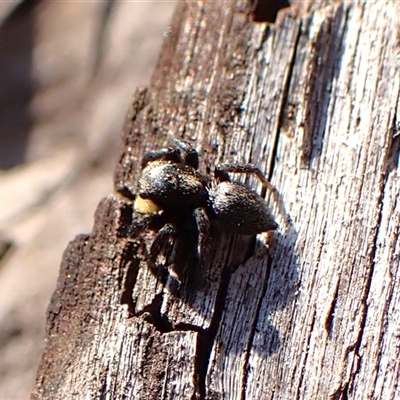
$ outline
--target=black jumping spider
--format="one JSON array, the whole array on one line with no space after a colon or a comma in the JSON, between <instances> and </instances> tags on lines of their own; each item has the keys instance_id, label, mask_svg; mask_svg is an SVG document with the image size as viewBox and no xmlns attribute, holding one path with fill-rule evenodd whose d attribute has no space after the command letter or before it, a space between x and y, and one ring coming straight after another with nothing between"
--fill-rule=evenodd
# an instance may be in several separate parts
<instances>
[{"instance_id":1,"label":"black jumping spider","mask_svg":"<svg viewBox=\"0 0 400 400\"><path fill-rule=\"evenodd\" d=\"M195 262L203 266L210 248L211 231L223 231L231 234L252 235L276 229L278 227L264 199L259 195L242 184L230 181L229 172L238 173L255 174L265 185L270 186L260 170L251 165L224 164L215 166L214 176L198 172L199 155L189 143L170 138L175 146L145 153L142 163L142 174L134 207L138 213L150 215L146 220L145 226L157 232L150 251L150 260L154 263L166 244L173 240L181 242L180 254L192 251L185 243L194 242Z\"/></svg>"}]
</instances>

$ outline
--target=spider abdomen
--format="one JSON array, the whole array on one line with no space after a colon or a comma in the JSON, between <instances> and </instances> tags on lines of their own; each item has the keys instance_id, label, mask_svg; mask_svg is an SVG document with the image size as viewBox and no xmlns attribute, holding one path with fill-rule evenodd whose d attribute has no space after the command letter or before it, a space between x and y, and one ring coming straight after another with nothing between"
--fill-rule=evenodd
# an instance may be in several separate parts
<instances>
[{"instance_id":1,"label":"spider abdomen","mask_svg":"<svg viewBox=\"0 0 400 400\"><path fill-rule=\"evenodd\" d=\"M276 229L278 225L275 221L267 204L264 199L255 192L243 185L235 182L226 181L220 183L209 191L210 202L214 217L221 229L235 234L252 235Z\"/></svg>"}]
</instances>

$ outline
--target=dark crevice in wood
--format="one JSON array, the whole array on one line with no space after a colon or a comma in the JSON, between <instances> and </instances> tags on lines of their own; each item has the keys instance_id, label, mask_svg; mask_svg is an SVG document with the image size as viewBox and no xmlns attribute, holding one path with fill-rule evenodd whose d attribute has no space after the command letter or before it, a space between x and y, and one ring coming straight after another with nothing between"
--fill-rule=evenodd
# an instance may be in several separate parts
<instances>
[{"instance_id":1,"label":"dark crevice in wood","mask_svg":"<svg viewBox=\"0 0 400 400\"><path fill-rule=\"evenodd\" d=\"M331 303L326 320L325 321L325 328L327 332L330 339L332 339L333 328L337 303L338 297L339 288L340 284L340 280L339 279L336 285L334 296Z\"/></svg>"},{"instance_id":2,"label":"dark crevice in wood","mask_svg":"<svg viewBox=\"0 0 400 400\"><path fill-rule=\"evenodd\" d=\"M380 211L375 225L376 227L369 256L369 263L370 267L368 271L368 275L365 279L365 287L361 302L360 312L362 313L357 337L355 343L347 349L346 354L351 351L355 353L359 360L362 360L360 352L364 331L367 323L368 307L368 298L371 288L376 262L376 257L378 250L378 239L383 215L383 205L385 194L385 188L388 181L389 173L393 170L398 168L398 160L400 149L400 136L397 132L398 128L398 117L397 113L398 109L396 109L393 116L391 127L393 134L389 149L386 155L386 159L383 165L386 169L382 183L379 189L380 193L376 208ZM356 368L352 368L353 372L346 383L341 388L342 395L336 398L347 400L349 392L356 377L360 370L360 364ZM383 343L382 339L387 329L382 329L379 333L379 343ZM375 374L374 380L375 384L379 374ZM397 94L397 105L400 98L400 93ZM389 307L390 301L386 301L386 309ZM383 315L388 315L387 310ZM394 204L393 209L397 208ZM382 357L379 353L378 358ZM376 364L379 365L379 360Z\"/></svg>"},{"instance_id":3,"label":"dark crevice in wood","mask_svg":"<svg viewBox=\"0 0 400 400\"><path fill-rule=\"evenodd\" d=\"M310 346L310 342L312 337L312 332L313 332L316 319L316 311L314 308L313 312L311 324L309 331L308 337L304 347L306 352L302 365L297 368L297 370L301 370L300 376L297 387L296 395L295 400L300 400L304 397L302 397L303 393L302 389L305 372L308 356L308 350ZM294 379L293 382L295 381Z\"/></svg>"},{"instance_id":4,"label":"dark crevice in wood","mask_svg":"<svg viewBox=\"0 0 400 400\"><path fill-rule=\"evenodd\" d=\"M134 213L132 205L128 203L124 203L119 209L119 224L117 228L117 235L119 238L134 237L137 233L138 229L137 228L137 224L134 223L133 218L133 213Z\"/></svg>"},{"instance_id":5,"label":"dark crevice in wood","mask_svg":"<svg viewBox=\"0 0 400 400\"><path fill-rule=\"evenodd\" d=\"M254 22L267 22L274 23L276 20L278 12L282 9L290 7L290 2L287 0L250 0L251 17Z\"/></svg>"},{"instance_id":6,"label":"dark crevice in wood","mask_svg":"<svg viewBox=\"0 0 400 400\"><path fill-rule=\"evenodd\" d=\"M305 104L304 135L301 147L301 159L304 166L309 167L313 159L321 154L326 131L326 127L331 99L332 85L340 70L337 66L343 52L342 45L345 31L340 24L340 20L346 22L348 18L348 11L341 5L334 14L321 25L317 36L312 45L312 57L309 63L310 70L307 77L306 90L309 94ZM321 60L326 60L322 64Z\"/></svg>"},{"instance_id":7,"label":"dark crevice in wood","mask_svg":"<svg viewBox=\"0 0 400 400\"><path fill-rule=\"evenodd\" d=\"M123 260L128 260L127 262L128 266L125 277L122 284L123 285L123 289L121 297L121 304L126 304L128 308L129 317L133 317L135 312L135 307L132 295L133 290L136 283L138 273L139 269L140 259L136 256L138 249L138 243L129 243L124 251Z\"/></svg>"},{"instance_id":8,"label":"dark crevice in wood","mask_svg":"<svg viewBox=\"0 0 400 400\"><path fill-rule=\"evenodd\" d=\"M257 52L265 50L264 49L264 45L267 41L272 33L273 36L273 30L271 29L271 25L267 24L264 28L262 35L262 36L260 39L259 46L258 46L255 48Z\"/></svg>"},{"instance_id":9,"label":"dark crevice in wood","mask_svg":"<svg viewBox=\"0 0 400 400\"><path fill-rule=\"evenodd\" d=\"M109 368L110 367L106 366L101 377L101 381L102 383L100 388L99 389L99 400L106 400L109 395L110 394L108 388L108 382L106 377L107 377L109 372Z\"/></svg>"},{"instance_id":10,"label":"dark crevice in wood","mask_svg":"<svg viewBox=\"0 0 400 400\"><path fill-rule=\"evenodd\" d=\"M348 388L349 384L347 382L346 384L339 388L333 393L329 395L329 400L348 400Z\"/></svg>"},{"instance_id":11,"label":"dark crevice in wood","mask_svg":"<svg viewBox=\"0 0 400 400\"><path fill-rule=\"evenodd\" d=\"M319 239L318 238L319 244L319 246L318 251L316 255L315 260L316 265L319 265L321 261L322 252L325 242L326 233L327 229L327 225L328 221L325 219L323 224L322 233ZM315 198L315 192L314 192L312 200L312 204L314 204Z\"/></svg>"},{"instance_id":12,"label":"dark crevice in wood","mask_svg":"<svg viewBox=\"0 0 400 400\"><path fill-rule=\"evenodd\" d=\"M341 396L340 400L348 400L348 396L349 384L347 381L346 383L343 387Z\"/></svg>"},{"instance_id":13,"label":"dark crevice in wood","mask_svg":"<svg viewBox=\"0 0 400 400\"><path fill-rule=\"evenodd\" d=\"M379 215L376 224L376 228L372 243L372 247L369 256L370 261L369 262L370 267L368 271L368 274L365 278L365 285L364 292L360 301L361 305L359 309L361 314L357 337L353 345L348 347L346 351L346 355L350 352L354 352L356 356L361 359L360 352L361 345L364 332L367 323L368 305L368 297L371 290L372 280L376 263L376 255L378 248L379 227L381 226L382 218L382 207L385 190L384 190L387 183L387 179L388 175L386 174L385 178L380 188L380 195L377 204L377 209L379 209ZM356 369L352 368L352 372L349 378L343 387L346 387L346 397L343 399L347 399L347 395L351 389L351 385L354 381L360 369L359 365ZM380 335L383 335L384 330L382 330Z\"/></svg>"},{"instance_id":14,"label":"dark crevice in wood","mask_svg":"<svg viewBox=\"0 0 400 400\"><path fill-rule=\"evenodd\" d=\"M214 313L210 322L209 328L200 333L199 334L197 339L196 354L194 370L194 376L196 384L196 392L195 396L197 396L191 400L202 400L206 399L206 376L211 353L222 316L225 305L231 275L231 271L227 267L222 271L220 285L216 296Z\"/></svg>"},{"instance_id":15,"label":"dark crevice in wood","mask_svg":"<svg viewBox=\"0 0 400 400\"><path fill-rule=\"evenodd\" d=\"M256 330L257 325L258 325L261 308L267 290L271 272L272 266L272 260L271 256L267 253L267 261L266 265L267 271L264 283L261 294L258 301L256 309L255 316L253 323L250 329L250 333L244 356L244 361L242 381L242 390L240 400L246 400L246 391L247 383L249 368L248 364L251 351L253 347L253 341L255 336Z\"/></svg>"},{"instance_id":16,"label":"dark crevice in wood","mask_svg":"<svg viewBox=\"0 0 400 400\"><path fill-rule=\"evenodd\" d=\"M348 63L352 66L348 70L348 76L347 80L350 86L352 81L357 80L356 74L358 70L358 65L357 54L358 53L354 52L351 58L351 62ZM361 32L361 27L355 32L352 32L352 35L356 35L357 38L354 44L355 48L359 47ZM355 117L353 122L350 117L346 128L348 132L352 132L352 124L356 119ZM353 115L354 111L354 104L352 101L349 105L350 110L348 115ZM363 17L364 11L364 6L361 9L361 14ZM346 35L347 33L348 25L343 34Z\"/></svg>"},{"instance_id":17,"label":"dark crevice in wood","mask_svg":"<svg viewBox=\"0 0 400 400\"><path fill-rule=\"evenodd\" d=\"M359 370L359 367L355 369L352 365L351 372L346 378L343 382L341 382L337 389L333 393L329 395L329 399L347 399L350 389L350 385L354 380ZM359 358L358 353L359 346L362 334L361 335L362 330L359 330L360 333L357 339L346 348L344 356L344 362L346 362L349 358L354 359L355 357ZM366 314L365 310L362 310L363 316L362 318L365 318Z\"/></svg>"},{"instance_id":18,"label":"dark crevice in wood","mask_svg":"<svg viewBox=\"0 0 400 400\"><path fill-rule=\"evenodd\" d=\"M391 143L390 148L388 160L388 173L398 169L399 164L400 152L400 116L398 115L399 107L398 105L393 116L393 120L391 125L393 134ZM400 91L397 98L396 104L399 105L400 101Z\"/></svg>"},{"instance_id":19,"label":"dark crevice in wood","mask_svg":"<svg viewBox=\"0 0 400 400\"><path fill-rule=\"evenodd\" d=\"M293 76L293 72L297 55L297 51L299 42L301 35L302 23L300 22L298 29L297 35L294 46L294 49L288 70L287 75L287 79L284 86L282 90L282 100L280 105L279 114L278 120L277 131L273 145L272 150L272 155L267 177L268 181L271 181L275 165L275 156L277 155L280 132L283 127L285 123L286 112L288 107L288 101L289 93L291 86L291 80Z\"/></svg>"},{"instance_id":20,"label":"dark crevice in wood","mask_svg":"<svg viewBox=\"0 0 400 400\"><path fill-rule=\"evenodd\" d=\"M387 316L390 315L390 306L393 301L393 293L395 284L393 284L393 280L391 280L390 288L386 302L382 314L385 315L384 323L384 327L380 330L379 334L379 338L378 340L380 344L379 348L379 352L377 358L377 364L380 365L381 363L381 358L385 356L381 353L385 352L382 348L384 341L384 337L388 332L389 325ZM376 388L377 386L377 381L380 374L375 374L373 387ZM394 204L393 209L397 209L397 204ZM398 231L396 235L398 237ZM396 203L398 201L396 198Z\"/></svg>"}]
</instances>

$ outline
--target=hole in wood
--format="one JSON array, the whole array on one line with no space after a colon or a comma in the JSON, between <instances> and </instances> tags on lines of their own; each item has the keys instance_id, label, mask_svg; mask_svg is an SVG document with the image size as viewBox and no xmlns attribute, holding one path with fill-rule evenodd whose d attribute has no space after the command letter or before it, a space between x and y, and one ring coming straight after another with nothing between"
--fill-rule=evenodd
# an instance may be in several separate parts
<instances>
[{"instance_id":1,"label":"hole in wood","mask_svg":"<svg viewBox=\"0 0 400 400\"><path fill-rule=\"evenodd\" d=\"M277 15L280 10L284 8L290 7L290 2L287 0L250 0L251 8L251 14L253 22L268 22L273 23L276 21Z\"/></svg>"}]
</instances>

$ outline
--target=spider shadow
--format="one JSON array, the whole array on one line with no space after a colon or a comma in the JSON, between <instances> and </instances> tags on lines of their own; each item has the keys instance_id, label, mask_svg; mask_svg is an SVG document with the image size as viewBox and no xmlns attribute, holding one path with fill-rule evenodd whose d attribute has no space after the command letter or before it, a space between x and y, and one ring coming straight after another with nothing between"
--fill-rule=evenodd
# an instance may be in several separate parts
<instances>
[{"instance_id":1,"label":"spider shadow","mask_svg":"<svg viewBox=\"0 0 400 400\"><path fill-rule=\"evenodd\" d=\"M151 307L145 310L153 310L153 321L163 332L179 329L197 329L190 320L210 321L206 330L207 342L228 350L227 356L232 353L239 355L248 354L247 358L252 357L267 358L279 350L281 343L281 332L271 322L274 315L289 306L295 299L299 284L295 246L298 234L290 218L285 218L282 230L256 236L234 236L216 231L212 231L212 240L207 263L203 266L199 264L196 257L197 249L197 232L192 229L181 230L174 239L166 241L160 257L155 264L149 260L149 247L157 232L148 232L141 227L140 218L127 203L121 212L123 223L121 236L139 238L142 243L147 242L146 264L137 264L134 268L136 277L139 268L146 267L165 289L158 295L154 310ZM137 278L125 281L124 303L130 304L131 316L137 315L131 293ZM225 327L229 327L233 320L235 324L235 335L230 335ZM188 319L187 315L194 315L201 318ZM134 271L127 271L128 278ZM143 241L145 233L149 240ZM239 319L234 315L246 316ZM206 354L211 354L209 348Z\"/></svg>"},{"instance_id":2,"label":"spider shadow","mask_svg":"<svg viewBox=\"0 0 400 400\"><path fill-rule=\"evenodd\" d=\"M265 289L258 305L259 309L257 316L257 321L254 328L254 333L251 346L252 352L263 358L268 357L275 353L279 350L281 343L281 332L271 322L274 316L278 314L295 302L299 287L298 258L295 250L298 234L294 226L292 224L284 233L276 232L273 239L274 243L267 248L263 242L257 241L256 253L262 252L262 259L261 268L267 268L267 272L265 275Z\"/></svg>"},{"instance_id":3,"label":"spider shadow","mask_svg":"<svg viewBox=\"0 0 400 400\"><path fill-rule=\"evenodd\" d=\"M212 234L212 244L206 265L200 265L195 255L197 250L197 232L183 231L164 250L164 259L168 265L147 264L150 270L163 284L175 303L179 305L176 309L188 308L205 319L210 318L210 327L207 332L217 342L239 354L243 354L248 346L261 357L265 358L277 352L281 344L280 331L269 321L272 315L289 306L295 299L299 283L295 247L298 233L290 221L284 232L276 231L257 236L247 236L231 235L214 230ZM224 336L223 328L228 325L234 315L245 315L254 317L237 322L235 329L235 339L244 346L225 342L230 335ZM213 309L205 311L204 303L214 304ZM178 315L172 325L176 327L180 326Z\"/></svg>"}]
</instances>

